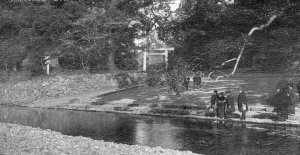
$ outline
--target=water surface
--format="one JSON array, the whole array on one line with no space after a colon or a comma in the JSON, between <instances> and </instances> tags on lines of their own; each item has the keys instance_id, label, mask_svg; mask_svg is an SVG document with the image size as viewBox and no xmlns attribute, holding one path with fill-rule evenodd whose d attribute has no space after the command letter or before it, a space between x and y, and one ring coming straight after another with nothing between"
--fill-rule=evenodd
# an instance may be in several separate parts
<instances>
[{"instance_id":1,"label":"water surface","mask_svg":"<svg viewBox=\"0 0 300 155\"><path fill-rule=\"evenodd\" d=\"M276 126L269 126L250 124L244 124L229 122L220 122L204 121L193 119L163 118L159 117L134 116L119 114L95 112L87 112L64 110L33 109L22 107L0 106L0 121L24 125L57 131L67 135L91 137L93 139L133 145L137 144L154 147L159 146L163 148L181 150L189 150L195 153L228 155L237 154L299 154L300 150L300 128Z\"/></svg>"}]
</instances>

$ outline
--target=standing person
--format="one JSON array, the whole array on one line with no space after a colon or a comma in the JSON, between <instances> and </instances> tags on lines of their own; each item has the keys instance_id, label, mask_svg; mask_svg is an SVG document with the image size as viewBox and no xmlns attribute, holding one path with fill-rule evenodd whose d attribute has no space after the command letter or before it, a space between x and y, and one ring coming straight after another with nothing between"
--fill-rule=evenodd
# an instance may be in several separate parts
<instances>
[{"instance_id":1,"label":"standing person","mask_svg":"<svg viewBox=\"0 0 300 155\"><path fill-rule=\"evenodd\" d=\"M186 91L188 90L190 79L190 77L184 77L183 86L185 87Z\"/></svg>"},{"instance_id":2,"label":"standing person","mask_svg":"<svg viewBox=\"0 0 300 155\"><path fill-rule=\"evenodd\" d=\"M290 99L289 101L288 110L289 108L288 112L289 110L288 114L291 116L294 116L295 114L295 108L297 100L295 91L294 90L293 84L291 84L293 83L289 84L289 95L288 95Z\"/></svg>"},{"instance_id":3,"label":"standing person","mask_svg":"<svg viewBox=\"0 0 300 155\"><path fill-rule=\"evenodd\" d=\"M216 108L217 112L217 117L222 118L224 118L225 114L225 111L226 99L223 92L222 91L219 95L217 103L217 110Z\"/></svg>"},{"instance_id":4,"label":"standing person","mask_svg":"<svg viewBox=\"0 0 300 155\"><path fill-rule=\"evenodd\" d=\"M239 94L237 99L238 103L238 109L241 113L242 111L242 114L241 119L244 120L245 120L246 116L246 111L248 111L248 107L246 94L245 94L244 90L240 89L239 90ZM243 107L245 106L246 108L244 109Z\"/></svg>"},{"instance_id":5,"label":"standing person","mask_svg":"<svg viewBox=\"0 0 300 155\"><path fill-rule=\"evenodd\" d=\"M227 91L226 93L228 94L226 98L226 102L227 106L226 111L226 115L227 113L229 117L232 117L232 115L235 110L234 97L231 91Z\"/></svg>"},{"instance_id":6,"label":"standing person","mask_svg":"<svg viewBox=\"0 0 300 155\"><path fill-rule=\"evenodd\" d=\"M288 119L289 107L290 104L291 106L291 100L289 92L290 92L290 87L286 80L282 80L278 82L277 87L277 94L275 96L272 104L273 104L275 108L274 111L276 111L277 115L277 120L280 121L286 121L284 120Z\"/></svg>"},{"instance_id":7,"label":"standing person","mask_svg":"<svg viewBox=\"0 0 300 155\"><path fill-rule=\"evenodd\" d=\"M297 87L298 94L300 99L300 80L297 84L296 88Z\"/></svg>"},{"instance_id":8,"label":"standing person","mask_svg":"<svg viewBox=\"0 0 300 155\"><path fill-rule=\"evenodd\" d=\"M218 96L219 98L218 93L218 91L216 90L215 89L213 95L212 95L210 100L211 102L211 104L207 110L208 110L212 109L215 117L216 117L217 113L216 115L216 105L218 101Z\"/></svg>"},{"instance_id":9,"label":"standing person","mask_svg":"<svg viewBox=\"0 0 300 155\"><path fill-rule=\"evenodd\" d=\"M276 105L277 119L280 121L286 121L284 120L288 119L289 107L291 100L290 95L289 97L289 93L287 89L282 89L284 90L280 90L277 94L277 96L278 100Z\"/></svg>"},{"instance_id":10,"label":"standing person","mask_svg":"<svg viewBox=\"0 0 300 155\"><path fill-rule=\"evenodd\" d=\"M193 81L194 87L195 85L198 89L201 85L201 83L202 81L200 76L197 76L193 77Z\"/></svg>"},{"instance_id":11,"label":"standing person","mask_svg":"<svg viewBox=\"0 0 300 155\"><path fill-rule=\"evenodd\" d=\"M178 82L177 84L178 79L177 78L176 71L172 70L171 72L167 74L167 79L169 87L168 94L172 94L170 93L175 92L178 97L180 96L180 93L178 89Z\"/></svg>"}]
</instances>

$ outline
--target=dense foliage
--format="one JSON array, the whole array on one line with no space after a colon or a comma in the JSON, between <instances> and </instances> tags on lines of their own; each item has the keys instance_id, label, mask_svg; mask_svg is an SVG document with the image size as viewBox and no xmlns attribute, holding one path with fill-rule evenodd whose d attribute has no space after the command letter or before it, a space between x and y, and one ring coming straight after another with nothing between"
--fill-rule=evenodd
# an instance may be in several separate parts
<instances>
[{"instance_id":1,"label":"dense foliage","mask_svg":"<svg viewBox=\"0 0 300 155\"><path fill-rule=\"evenodd\" d=\"M62 0L58 1L54 0L40 1L0 1L0 69L6 71L28 69L35 75L42 74L44 65L43 59L47 56L57 58L61 67L65 69L90 69L91 71L104 70L132 70L137 68L138 64L136 58L134 39L141 36L140 32L147 34L151 29L153 23L147 15L139 10L149 7L156 1L150 0L141 1L131 0L74 0L66 1Z\"/></svg>"},{"instance_id":2,"label":"dense foliage","mask_svg":"<svg viewBox=\"0 0 300 155\"><path fill-rule=\"evenodd\" d=\"M207 0L186 0L182 8L177 13L177 18L164 25L159 27L159 34L160 38L169 44L178 48L177 55L193 66L197 66L195 70L208 70L215 69L227 60L237 57L245 41L245 37L252 28L267 23L272 15L278 15L271 25L262 30L254 32L249 41L245 49L245 53L242 58L241 65L245 67L252 67L258 70L270 71L278 69L286 68L298 59L299 43L300 23L300 5L299 1L293 0L235 0L233 4L228 4L223 1ZM234 61L222 67L222 69L234 66Z\"/></svg>"},{"instance_id":3,"label":"dense foliage","mask_svg":"<svg viewBox=\"0 0 300 155\"><path fill-rule=\"evenodd\" d=\"M57 0L13 2L8 0L0 1L0 70L9 71L28 70L35 75L43 74L44 57L49 55L58 59L60 66L65 69L87 69L91 71L106 70L136 70L138 65L136 58L134 39L147 36L152 31L157 30L159 38L176 49L173 56L169 58L169 71L184 64L186 69L195 71L200 70L224 69L233 67L234 61L222 66L223 62L237 57L245 42L245 37L252 28L266 23L272 15L279 15L268 27L254 33L251 38L247 38L247 42L240 66L249 67L259 70L270 71L297 65L299 57L300 9L300 3L296 0L235 0L233 4L223 0L182 0L182 6L172 14L169 4L173 0L145 0L141 1L133 0Z\"/></svg>"}]
</instances>

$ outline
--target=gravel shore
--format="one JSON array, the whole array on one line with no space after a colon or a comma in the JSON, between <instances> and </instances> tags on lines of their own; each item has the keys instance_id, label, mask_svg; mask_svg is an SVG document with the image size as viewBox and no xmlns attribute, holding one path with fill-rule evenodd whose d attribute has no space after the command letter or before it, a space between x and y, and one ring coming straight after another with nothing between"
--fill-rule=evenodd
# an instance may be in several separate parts
<instances>
[{"instance_id":1,"label":"gravel shore","mask_svg":"<svg viewBox=\"0 0 300 155\"><path fill-rule=\"evenodd\" d=\"M145 146L141 146L133 145L133 146L122 144L116 144L116 143L93 140L92 139L79 136L77 137L62 135L61 133L48 130L46 130L13 124L4 123L0 123L0 154L9 155L50 155L62 155L66 154L79 155L155 155L193 155L194 153L187 151L177 151L173 150L163 149L159 147L153 148Z\"/></svg>"}]
</instances>

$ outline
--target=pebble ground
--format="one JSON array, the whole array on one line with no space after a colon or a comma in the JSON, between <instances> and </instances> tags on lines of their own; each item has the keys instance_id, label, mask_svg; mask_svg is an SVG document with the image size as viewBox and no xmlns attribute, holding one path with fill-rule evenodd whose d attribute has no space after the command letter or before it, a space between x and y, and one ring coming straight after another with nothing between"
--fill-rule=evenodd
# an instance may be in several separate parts
<instances>
[{"instance_id":1,"label":"pebble ground","mask_svg":"<svg viewBox=\"0 0 300 155\"><path fill-rule=\"evenodd\" d=\"M194 153L187 151L180 151L164 149L157 147L153 148L145 146L118 144L110 142L106 142L83 137L79 136L77 137L62 135L61 133L48 130L46 130L13 124L4 123L0 123L0 154L3 155L70 155L135 155L194 155Z\"/></svg>"}]
</instances>

